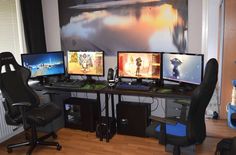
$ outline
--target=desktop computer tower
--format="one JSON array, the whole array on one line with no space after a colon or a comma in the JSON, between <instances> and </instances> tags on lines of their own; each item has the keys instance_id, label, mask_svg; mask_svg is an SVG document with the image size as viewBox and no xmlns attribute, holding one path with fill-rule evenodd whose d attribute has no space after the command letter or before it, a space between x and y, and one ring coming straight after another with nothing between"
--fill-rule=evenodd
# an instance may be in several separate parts
<instances>
[{"instance_id":1,"label":"desktop computer tower","mask_svg":"<svg viewBox=\"0 0 236 155\"><path fill-rule=\"evenodd\" d=\"M149 118L151 114L151 104L147 103L143 103L127 102L119 102L116 107L117 117L117 132L118 134L122 134L136 136L145 137L145 130L148 125L150 125L150 120Z\"/></svg>"},{"instance_id":2,"label":"desktop computer tower","mask_svg":"<svg viewBox=\"0 0 236 155\"><path fill-rule=\"evenodd\" d=\"M64 109L65 123L65 127L83 130L92 132L95 131L96 127L96 123L99 117L99 106L97 100L93 99L87 99L71 97L65 100L64 101Z\"/></svg>"}]
</instances>

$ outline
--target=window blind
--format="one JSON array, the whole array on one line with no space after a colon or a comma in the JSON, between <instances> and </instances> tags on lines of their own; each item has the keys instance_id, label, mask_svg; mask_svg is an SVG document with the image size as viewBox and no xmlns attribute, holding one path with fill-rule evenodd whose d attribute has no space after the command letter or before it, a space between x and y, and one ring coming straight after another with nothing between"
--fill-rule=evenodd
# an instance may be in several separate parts
<instances>
[{"instance_id":1,"label":"window blind","mask_svg":"<svg viewBox=\"0 0 236 155\"><path fill-rule=\"evenodd\" d=\"M9 51L13 53L18 63L21 63L20 56L20 45L18 27L17 22L17 18L16 1L18 0L0 0L0 42L0 52Z\"/></svg>"}]
</instances>

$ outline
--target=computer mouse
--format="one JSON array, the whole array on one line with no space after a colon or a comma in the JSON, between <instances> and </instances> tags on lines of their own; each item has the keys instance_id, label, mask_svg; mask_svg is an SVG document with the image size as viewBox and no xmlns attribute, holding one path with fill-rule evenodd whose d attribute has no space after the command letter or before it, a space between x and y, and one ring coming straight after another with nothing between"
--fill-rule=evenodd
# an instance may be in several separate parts
<instances>
[{"instance_id":1,"label":"computer mouse","mask_svg":"<svg viewBox=\"0 0 236 155\"><path fill-rule=\"evenodd\" d=\"M158 88L157 87L153 87L152 90L153 92L154 90L154 92L158 90Z\"/></svg>"}]
</instances>

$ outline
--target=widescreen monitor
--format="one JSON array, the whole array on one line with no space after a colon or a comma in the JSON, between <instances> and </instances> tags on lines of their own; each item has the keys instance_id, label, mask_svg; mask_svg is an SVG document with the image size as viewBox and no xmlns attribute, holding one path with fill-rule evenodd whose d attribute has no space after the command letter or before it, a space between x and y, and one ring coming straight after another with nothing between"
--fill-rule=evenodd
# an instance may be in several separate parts
<instances>
[{"instance_id":1,"label":"widescreen monitor","mask_svg":"<svg viewBox=\"0 0 236 155\"><path fill-rule=\"evenodd\" d=\"M161 53L155 52L143 52L119 51L117 55L118 61L117 59L118 67L118 76L121 78L128 78L147 79L160 79L161 77Z\"/></svg>"},{"instance_id":2,"label":"widescreen monitor","mask_svg":"<svg viewBox=\"0 0 236 155\"><path fill-rule=\"evenodd\" d=\"M163 53L163 79L165 80L169 80L173 81L180 82L197 85L201 83L203 75L203 69L204 59L202 54L191 54L187 53L183 54L179 53Z\"/></svg>"},{"instance_id":3,"label":"widescreen monitor","mask_svg":"<svg viewBox=\"0 0 236 155\"><path fill-rule=\"evenodd\" d=\"M62 75L65 73L64 60L64 55L62 51L58 51L54 52L39 53L33 54L21 54L22 65L27 68L31 71L31 78L37 77L41 77L57 75Z\"/></svg>"},{"instance_id":4,"label":"widescreen monitor","mask_svg":"<svg viewBox=\"0 0 236 155\"><path fill-rule=\"evenodd\" d=\"M71 50L67 52L67 73L71 75L78 75L95 76L104 76L104 52L102 51L89 51L75 50Z\"/></svg>"}]
</instances>

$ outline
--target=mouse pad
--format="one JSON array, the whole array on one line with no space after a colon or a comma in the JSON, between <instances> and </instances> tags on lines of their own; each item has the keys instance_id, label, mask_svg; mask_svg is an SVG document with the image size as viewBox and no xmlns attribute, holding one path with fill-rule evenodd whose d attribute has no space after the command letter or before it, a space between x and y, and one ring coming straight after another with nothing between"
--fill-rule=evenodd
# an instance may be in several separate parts
<instances>
[{"instance_id":1,"label":"mouse pad","mask_svg":"<svg viewBox=\"0 0 236 155\"><path fill-rule=\"evenodd\" d=\"M171 93L172 91L172 89L160 89L156 92L161 93Z\"/></svg>"},{"instance_id":2,"label":"mouse pad","mask_svg":"<svg viewBox=\"0 0 236 155\"><path fill-rule=\"evenodd\" d=\"M98 90L106 87L106 85L102 84L86 84L82 87L80 88L83 89L93 89Z\"/></svg>"}]
</instances>

